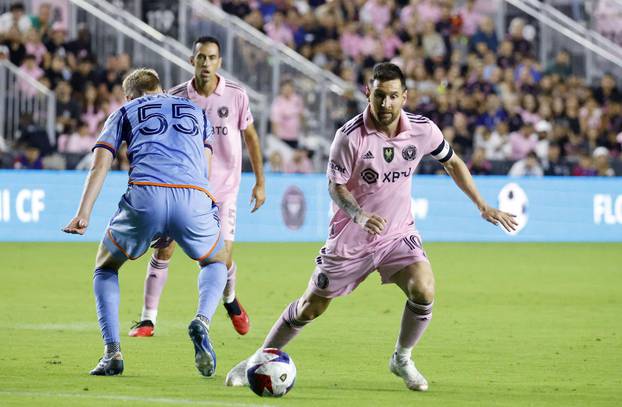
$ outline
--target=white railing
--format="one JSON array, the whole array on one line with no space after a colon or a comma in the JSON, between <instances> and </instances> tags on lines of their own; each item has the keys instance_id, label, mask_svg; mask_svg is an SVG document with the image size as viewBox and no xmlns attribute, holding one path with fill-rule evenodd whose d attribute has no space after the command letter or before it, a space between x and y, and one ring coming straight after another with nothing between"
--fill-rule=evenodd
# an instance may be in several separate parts
<instances>
[{"instance_id":1,"label":"white railing","mask_svg":"<svg viewBox=\"0 0 622 407\"><path fill-rule=\"evenodd\" d=\"M537 0L504 0L506 11L508 4L536 19L539 23L540 36L539 41L539 55L541 62L545 63L553 59L555 52L561 48L570 48L572 54L581 57L584 63L584 72L588 80L593 80L607 70L622 73L622 49L617 45L596 32L576 22L552 6Z\"/></svg>"},{"instance_id":2,"label":"white railing","mask_svg":"<svg viewBox=\"0 0 622 407\"><path fill-rule=\"evenodd\" d=\"M14 142L19 129L20 117L25 113L31 114L35 123L46 129L51 145L55 145L55 135L56 101L55 94L46 87L22 71L8 60L0 60L0 133L7 142Z\"/></svg>"}]
</instances>

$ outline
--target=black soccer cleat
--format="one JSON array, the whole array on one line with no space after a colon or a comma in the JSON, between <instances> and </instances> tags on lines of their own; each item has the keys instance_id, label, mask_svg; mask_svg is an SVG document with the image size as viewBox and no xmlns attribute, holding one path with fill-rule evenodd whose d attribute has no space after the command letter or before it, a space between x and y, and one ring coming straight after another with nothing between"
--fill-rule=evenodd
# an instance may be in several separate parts
<instances>
[{"instance_id":1,"label":"black soccer cleat","mask_svg":"<svg viewBox=\"0 0 622 407\"><path fill-rule=\"evenodd\" d=\"M109 358L102 357L96 367L90 371L90 375L106 376L110 376L121 375L124 369L124 364L122 355L119 351Z\"/></svg>"}]
</instances>

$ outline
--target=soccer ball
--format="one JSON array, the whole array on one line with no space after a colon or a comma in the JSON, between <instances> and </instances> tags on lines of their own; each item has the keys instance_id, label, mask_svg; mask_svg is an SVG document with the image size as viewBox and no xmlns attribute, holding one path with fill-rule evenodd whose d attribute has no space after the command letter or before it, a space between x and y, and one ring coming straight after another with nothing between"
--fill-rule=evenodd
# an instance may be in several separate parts
<instances>
[{"instance_id":1,"label":"soccer ball","mask_svg":"<svg viewBox=\"0 0 622 407\"><path fill-rule=\"evenodd\" d=\"M247 365L246 373L249 385L253 392L262 397L281 397L289 392L294 384L296 376L296 368L294 363L287 353L275 348L266 348L252 356Z\"/></svg>"}]
</instances>

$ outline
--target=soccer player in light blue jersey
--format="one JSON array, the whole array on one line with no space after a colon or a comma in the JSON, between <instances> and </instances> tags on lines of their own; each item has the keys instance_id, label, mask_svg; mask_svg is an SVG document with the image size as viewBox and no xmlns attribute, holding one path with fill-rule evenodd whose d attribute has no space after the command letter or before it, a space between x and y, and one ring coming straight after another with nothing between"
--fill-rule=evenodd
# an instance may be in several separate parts
<instances>
[{"instance_id":1,"label":"soccer player in light blue jersey","mask_svg":"<svg viewBox=\"0 0 622 407\"><path fill-rule=\"evenodd\" d=\"M216 357L208 335L209 323L221 298L227 275L217 206L208 186L208 163L211 157L212 128L203 110L187 99L163 94L157 73L150 69L138 69L129 74L122 83L128 102L109 117L94 147L94 160L87 178L77 214L62 231L67 233L84 234L88 226L92 210L113 160L122 142L126 141L130 166L128 191L122 196L117 210L111 219L101 242L97 255L93 283L98 318L105 346L103 358L89 374L110 376L121 374L124 368L120 345L118 309L119 297L118 271L127 259L136 259L147 251L152 242L168 238L175 240L182 249L200 264L198 311L189 326L189 334L194 346L196 367L203 376L211 377L215 373Z\"/></svg>"}]
</instances>

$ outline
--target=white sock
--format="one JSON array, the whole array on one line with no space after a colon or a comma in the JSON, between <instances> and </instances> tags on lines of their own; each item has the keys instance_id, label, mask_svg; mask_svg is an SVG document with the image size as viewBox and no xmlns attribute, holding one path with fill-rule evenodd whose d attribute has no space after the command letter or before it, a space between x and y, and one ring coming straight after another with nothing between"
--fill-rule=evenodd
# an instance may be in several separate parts
<instances>
[{"instance_id":1,"label":"white sock","mask_svg":"<svg viewBox=\"0 0 622 407\"><path fill-rule=\"evenodd\" d=\"M236 297L235 292L236 291L232 291L229 295L225 296L223 296L223 302L226 303L230 303L234 301Z\"/></svg>"},{"instance_id":2,"label":"white sock","mask_svg":"<svg viewBox=\"0 0 622 407\"><path fill-rule=\"evenodd\" d=\"M404 348L397 344L395 349L396 357L397 361L401 363L406 362L411 359L412 348Z\"/></svg>"},{"instance_id":3,"label":"white sock","mask_svg":"<svg viewBox=\"0 0 622 407\"><path fill-rule=\"evenodd\" d=\"M143 308L141 316L141 321L148 320L150 320L155 326L157 317L158 310L156 309L146 309L143 305Z\"/></svg>"}]
</instances>

